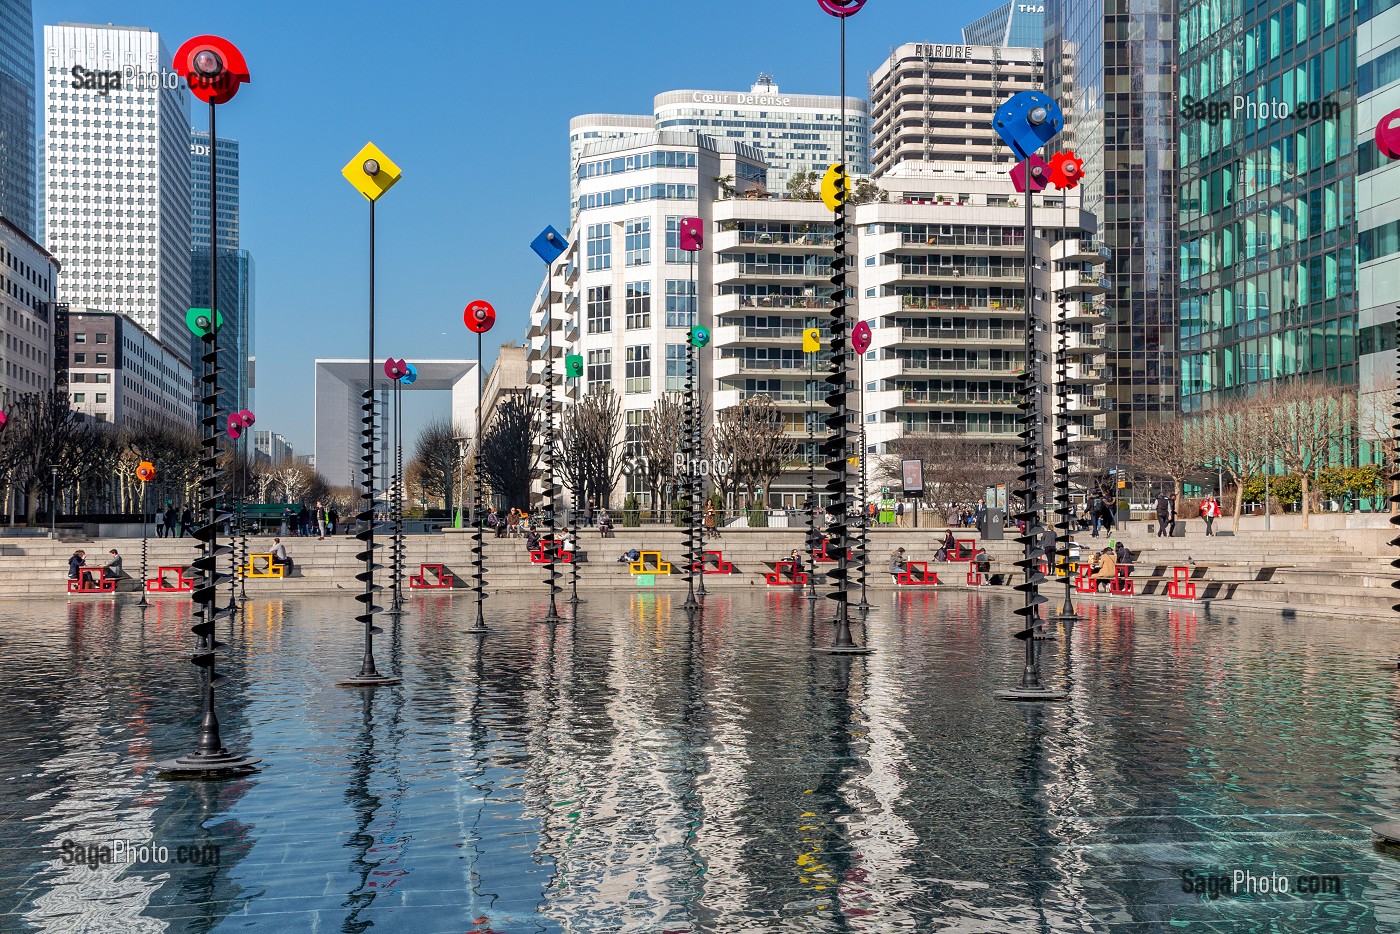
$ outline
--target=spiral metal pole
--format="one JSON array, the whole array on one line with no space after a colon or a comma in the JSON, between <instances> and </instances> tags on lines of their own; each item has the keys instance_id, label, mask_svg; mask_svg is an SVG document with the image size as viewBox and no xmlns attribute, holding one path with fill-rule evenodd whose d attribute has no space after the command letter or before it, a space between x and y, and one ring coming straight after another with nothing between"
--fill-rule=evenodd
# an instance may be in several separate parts
<instances>
[{"instance_id":1,"label":"spiral metal pole","mask_svg":"<svg viewBox=\"0 0 1400 934\"><path fill-rule=\"evenodd\" d=\"M684 415L685 483L689 505L686 540L686 578L688 594L682 606L691 610L700 606L695 587L696 567L700 552L698 540L699 518L697 461L699 454L697 439L697 350L694 340L698 294L691 295L690 327L687 342ZM694 293L694 252L690 256L690 279Z\"/></svg>"},{"instance_id":2,"label":"spiral metal pole","mask_svg":"<svg viewBox=\"0 0 1400 934\"><path fill-rule=\"evenodd\" d=\"M1064 571L1064 597L1058 613L1055 618L1063 622L1072 622L1079 618L1073 602L1073 580L1069 570L1070 556L1070 542L1073 530L1073 511L1070 499L1070 474L1068 356L1069 327L1067 301L1062 297L1058 304L1057 339L1055 364L1056 374L1056 413L1057 421L1053 453L1056 501L1056 568ZM1067 232L1068 189L1064 189L1062 206L1062 232Z\"/></svg>"},{"instance_id":3,"label":"spiral metal pole","mask_svg":"<svg viewBox=\"0 0 1400 934\"><path fill-rule=\"evenodd\" d=\"M245 440L242 460L240 466L239 489L239 506L238 517L239 531L237 561L239 569L246 568L249 554L246 515L246 507L248 476L247 444ZM247 574L240 570L237 574L240 591L240 598L246 602L247 598L246 585Z\"/></svg>"},{"instance_id":4,"label":"spiral metal pole","mask_svg":"<svg viewBox=\"0 0 1400 934\"><path fill-rule=\"evenodd\" d=\"M579 537L578 515L579 507L579 490L570 488L570 510L565 533L574 547L569 556L570 586L570 604L575 608L581 602L578 593L579 567L578 555ZM574 378L572 392L575 419L577 417L577 411L581 398L581 378Z\"/></svg>"},{"instance_id":5,"label":"spiral metal pole","mask_svg":"<svg viewBox=\"0 0 1400 934\"><path fill-rule=\"evenodd\" d=\"M219 509L219 462L217 262L218 227L216 107L209 104L210 137L211 297L208 320L200 321L202 346L200 386L201 436L200 480L198 487L198 507L201 524L192 532L200 553L191 566L198 579L192 595L196 620L191 629L197 640L191 660L201 675L202 713L198 744L194 752L156 765L165 778L201 777L215 778L251 772L260 760L228 750L222 740L216 709L216 687L227 679L216 668L218 651L226 646L215 638L216 623L227 612L217 606L217 589L224 578L217 569L221 559L229 555L232 549L219 543L218 525L227 518Z\"/></svg>"},{"instance_id":6,"label":"spiral metal pole","mask_svg":"<svg viewBox=\"0 0 1400 934\"><path fill-rule=\"evenodd\" d=\"M486 597L484 570L484 541L482 523L478 517L474 534L472 551L475 581L473 589L476 594L476 614L474 626L466 630L471 634L483 636L489 631L484 619L484 601ZM482 332L477 331L477 366L478 400L477 404L474 469L474 511L480 516L483 502L481 493L483 481L482 460L482 406L483 402L482 343Z\"/></svg>"},{"instance_id":7,"label":"spiral metal pole","mask_svg":"<svg viewBox=\"0 0 1400 934\"><path fill-rule=\"evenodd\" d=\"M816 575L816 562L815 555L818 533L816 515L817 503L815 473L815 430L814 413L811 407L813 399L813 386L815 375L816 352L808 353L808 372L804 387L805 404L804 417L806 424L807 442L805 451L807 466L807 493L805 505L806 547L808 572L806 589L803 596L809 599L818 599L815 585Z\"/></svg>"},{"instance_id":8,"label":"spiral metal pole","mask_svg":"<svg viewBox=\"0 0 1400 934\"><path fill-rule=\"evenodd\" d=\"M391 517L394 529L391 541L391 574L392 596L390 613L397 617L403 613L402 583L404 576L404 546L402 500L402 412L401 394L402 377L393 380L393 432L395 452L395 463L393 480L390 486L390 494L392 498Z\"/></svg>"},{"instance_id":9,"label":"spiral metal pole","mask_svg":"<svg viewBox=\"0 0 1400 934\"><path fill-rule=\"evenodd\" d=\"M142 538L140 584L141 582L141 596L137 605L144 609L150 605L147 596L148 562L148 500L147 493L148 484L144 479L141 483Z\"/></svg>"},{"instance_id":10,"label":"spiral metal pole","mask_svg":"<svg viewBox=\"0 0 1400 934\"><path fill-rule=\"evenodd\" d=\"M360 669L357 674L338 683L343 686L366 687L399 683L402 679L382 674L377 670L373 650L373 637L383 631L374 624L374 617L384 609L374 603L375 595L384 589L374 581L375 571L384 568L375 562L375 552L380 546L375 541L376 522L374 478L378 437L376 425L375 376L375 201L371 200L369 222L369 296L367 386L363 393L361 444L362 451L361 478L362 508L356 517L358 526L356 536L363 548L355 557L363 563L363 568L355 577L365 587L355 598L363 607L355 619L363 626L363 649Z\"/></svg>"},{"instance_id":11,"label":"spiral metal pole","mask_svg":"<svg viewBox=\"0 0 1400 934\"><path fill-rule=\"evenodd\" d=\"M556 515L558 487L556 482L557 472L556 445L557 441L555 417L556 413L553 358L554 346L552 331L552 264L546 260L546 277L544 307L545 354L543 372L545 403L544 440L543 449L548 508L547 530L550 547L545 549L545 579L549 593L549 606L544 622L560 622L556 597L562 590L556 565Z\"/></svg>"}]
</instances>

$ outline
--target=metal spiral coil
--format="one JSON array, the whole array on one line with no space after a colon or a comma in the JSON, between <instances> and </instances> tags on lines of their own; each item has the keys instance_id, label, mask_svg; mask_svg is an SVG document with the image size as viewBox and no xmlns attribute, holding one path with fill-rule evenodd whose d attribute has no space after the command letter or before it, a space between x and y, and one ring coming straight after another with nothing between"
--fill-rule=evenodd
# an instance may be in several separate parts
<instances>
[{"instance_id":1,"label":"metal spiral coil","mask_svg":"<svg viewBox=\"0 0 1400 934\"><path fill-rule=\"evenodd\" d=\"M1041 525L1039 503L1040 478L1038 437L1040 430L1038 397L1039 387L1035 372L1033 348L1028 355L1025 369L1018 379L1020 437L1018 486L1014 491L1021 504L1021 511L1013 515L1013 519L1026 523L1024 532L1016 538L1023 550L1023 558L1014 564L1023 571L1023 581L1013 588L1025 595L1024 605L1013 611L1023 618L1024 628L1014 634L1017 639L1031 639L1044 624L1039 607L1049 601L1039 594L1039 585L1046 581L1039 568L1045 555L1042 545L1043 529Z\"/></svg>"},{"instance_id":2,"label":"metal spiral coil","mask_svg":"<svg viewBox=\"0 0 1400 934\"><path fill-rule=\"evenodd\" d=\"M1400 481L1400 392L1392 403L1393 409L1394 456L1396 461L1396 470L1388 476L1391 481ZM1396 304L1396 374L1397 386L1400 386L1400 304ZM1390 518L1390 525L1400 527L1400 513L1394 513ZM1391 504L1400 504L1400 493L1395 493L1388 498ZM1400 535L1388 542L1393 547L1400 547ZM1400 556L1391 562L1392 567L1400 571ZM1390 585L1400 591L1400 578ZM1391 606L1395 612L1400 613L1400 602ZM1396 662L1400 666L1400 659Z\"/></svg>"},{"instance_id":3,"label":"metal spiral coil","mask_svg":"<svg viewBox=\"0 0 1400 934\"><path fill-rule=\"evenodd\" d=\"M696 564L700 557L699 530L699 479L696 462L699 453L696 402L696 350L693 329L687 345L687 361L684 385L683 433L685 442L686 460L684 483L688 504L686 536L686 577L688 594L683 606L690 608L698 606L695 588Z\"/></svg>"},{"instance_id":4,"label":"metal spiral coil","mask_svg":"<svg viewBox=\"0 0 1400 934\"><path fill-rule=\"evenodd\" d=\"M374 616L382 612L382 608L374 603L375 594L382 591L383 587L374 583L374 572L384 567L374 561L375 551L381 547L375 542L376 516L374 505L374 484L376 432L374 389L372 381L363 394L362 413L362 447L361 482L362 508L356 516L358 527L355 537L362 545L362 550L356 554L356 559L364 563L364 568L356 574L356 580L364 584L364 591L356 595L356 600L362 604L362 612L356 616L357 622L366 625L369 635L377 635L383 630L374 625ZM368 641L365 651L371 651Z\"/></svg>"},{"instance_id":5,"label":"metal spiral coil","mask_svg":"<svg viewBox=\"0 0 1400 934\"><path fill-rule=\"evenodd\" d=\"M1073 582L1069 572L1070 542L1073 531L1073 509L1070 499L1070 477L1068 354L1069 327L1068 322L1068 306L1061 300L1057 325L1057 343L1055 359L1057 422L1053 453L1056 503L1056 567L1064 570L1065 597L1060 612L1060 619L1076 619L1072 596Z\"/></svg>"},{"instance_id":6,"label":"metal spiral coil","mask_svg":"<svg viewBox=\"0 0 1400 934\"><path fill-rule=\"evenodd\" d=\"M837 648L846 648L852 645L849 629L849 563L850 559L848 458L849 454L847 324L848 291L847 286L848 257L847 244L847 178L842 164L836 177L834 218L836 229L830 278L833 288L833 306L831 312L831 368L825 379L828 389L825 401L831 410L826 419L828 435L820 447L831 476L825 484L830 500L825 512L831 517L827 527L828 558L832 544L836 549L836 566L826 573L831 587L826 597L836 601Z\"/></svg>"},{"instance_id":7,"label":"metal spiral coil","mask_svg":"<svg viewBox=\"0 0 1400 934\"><path fill-rule=\"evenodd\" d=\"M563 589L559 583L560 575L556 566L556 551L558 543L555 539L557 507L559 488L556 481L557 475L554 370L552 341L545 355L543 374L545 394L543 464L547 489L548 515L547 527L549 546L544 549L546 560L544 564L545 578L549 591L549 608L545 621L558 621L557 596Z\"/></svg>"},{"instance_id":8,"label":"metal spiral coil","mask_svg":"<svg viewBox=\"0 0 1400 934\"><path fill-rule=\"evenodd\" d=\"M482 516L483 508L482 490L483 482L481 446L481 439L479 432L476 441L477 450L474 464L474 479L473 512L476 519L471 552L473 561L474 583L471 589L477 596L477 621L475 629L479 631L485 628L484 623L483 603L486 596L484 568L484 540Z\"/></svg>"}]
</instances>

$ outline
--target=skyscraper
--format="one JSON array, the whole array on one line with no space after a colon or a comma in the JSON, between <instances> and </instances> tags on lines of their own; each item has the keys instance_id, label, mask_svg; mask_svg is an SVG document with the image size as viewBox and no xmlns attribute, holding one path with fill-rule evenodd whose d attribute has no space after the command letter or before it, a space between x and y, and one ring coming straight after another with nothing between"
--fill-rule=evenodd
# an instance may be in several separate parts
<instances>
[{"instance_id":1,"label":"skyscraper","mask_svg":"<svg viewBox=\"0 0 1400 934\"><path fill-rule=\"evenodd\" d=\"M0 214L31 238L36 237L37 223L36 209L35 160L34 82L35 62L32 34L32 12L30 0L0 0Z\"/></svg>"},{"instance_id":2,"label":"skyscraper","mask_svg":"<svg viewBox=\"0 0 1400 934\"><path fill-rule=\"evenodd\" d=\"M240 249L239 226L240 173L238 140L221 138L218 142L219 264L219 310L225 320L220 335L220 386L225 395L224 404L235 410L249 407L249 359L252 348L254 265L249 251ZM209 196L210 152L208 132L198 129L191 134L190 154L192 175L192 220L191 307L210 307L211 222ZM200 372L200 345L191 341L190 364L193 372Z\"/></svg>"},{"instance_id":3,"label":"skyscraper","mask_svg":"<svg viewBox=\"0 0 1400 934\"><path fill-rule=\"evenodd\" d=\"M986 14L962 29L963 43L969 45L1028 47L1040 48L1043 44L1045 7L1043 3L1025 3L1012 0Z\"/></svg>"},{"instance_id":4,"label":"skyscraper","mask_svg":"<svg viewBox=\"0 0 1400 934\"><path fill-rule=\"evenodd\" d=\"M1175 0L1147 0L1120 14L1100 0L1050 0L1045 9L1045 87L1065 111L1065 130L1048 149L1073 149L1084 160L1083 205L1098 218L1101 235L1112 256L1105 271L1111 280L1105 329L1106 428L1114 439L1129 442L1132 425L1179 408L1176 288L1176 27Z\"/></svg>"},{"instance_id":5,"label":"skyscraper","mask_svg":"<svg viewBox=\"0 0 1400 934\"><path fill-rule=\"evenodd\" d=\"M191 182L189 96L183 77L169 70L170 54L156 33L144 28L62 24L45 27L44 97L46 234L50 249L63 266L58 298L74 306L115 312L133 320L186 361L190 342L185 320L191 297Z\"/></svg>"},{"instance_id":6,"label":"skyscraper","mask_svg":"<svg viewBox=\"0 0 1400 934\"><path fill-rule=\"evenodd\" d=\"M1375 88L1356 84L1356 14L1351 4L1318 3L1256 8L1248 5L1233 15L1205 2L1182 5L1180 39L1180 186L1182 385L1184 408L1196 412L1229 395L1258 392L1274 380L1306 375L1353 388L1357 383L1357 343L1354 96Z\"/></svg>"}]
</instances>

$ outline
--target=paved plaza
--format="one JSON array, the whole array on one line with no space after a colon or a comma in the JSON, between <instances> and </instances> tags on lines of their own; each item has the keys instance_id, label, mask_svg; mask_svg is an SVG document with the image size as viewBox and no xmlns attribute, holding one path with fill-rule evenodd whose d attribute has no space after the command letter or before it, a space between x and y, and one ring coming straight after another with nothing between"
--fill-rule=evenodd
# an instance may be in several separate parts
<instances>
[{"instance_id":1,"label":"paved plaza","mask_svg":"<svg viewBox=\"0 0 1400 934\"><path fill-rule=\"evenodd\" d=\"M468 595L414 595L401 621L384 620L377 656L403 683L367 691L335 686L360 663L353 600L326 596L250 601L219 632L228 645L218 697L225 743L263 759L256 775L220 783L162 781L153 763L193 749L199 714L187 599L160 599L144 614L128 601L35 601L9 607L0 643L0 675L9 692L0 720L5 757L0 773L0 931L353 931L416 932L1045 931L1378 932L1400 930L1400 858L1373 845L1369 825L1400 814L1396 673L1381 666L1400 638L1388 625L1144 604L1084 608L1085 618L1043 645L1046 679L1069 693L1065 703L1026 706L994 700L992 692L1017 682L1020 658L1010 595L972 592L882 593L858 634L875 652L855 659L812 652L832 639L829 603L785 594L719 594L691 618L674 592L589 592L574 621L546 626L538 589L489 601L490 637L466 636L475 608Z\"/></svg>"}]
</instances>

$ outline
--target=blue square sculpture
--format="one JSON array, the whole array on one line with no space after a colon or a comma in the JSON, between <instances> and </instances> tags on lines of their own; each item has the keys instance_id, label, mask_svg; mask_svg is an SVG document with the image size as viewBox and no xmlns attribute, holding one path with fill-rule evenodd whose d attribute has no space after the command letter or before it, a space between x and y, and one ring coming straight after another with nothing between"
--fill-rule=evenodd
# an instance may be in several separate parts
<instances>
[{"instance_id":1,"label":"blue square sculpture","mask_svg":"<svg viewBox=\"0 0 1400 934\"><path fill-rule=\"evenodd\" d=\"M1023 91L1012 96L996 110L993 122L994 130L1013 151L1019 160L1025 160L1038 151L1064 128L1063 114L1058 104L1048 95L1042 91ZM1045 108L1045 119L1039 124L1030 123L1030 114L1037 108Z\"/></svg>"},{"instance_id":2,"label":"blue square sculpture","mask_svg":"<svg viewBox=\"0 0 1400 934\"><path fill-rule=\"evenodd\" d=\"M531 249L546 263L553 263L565 250L567 246L565 239L561 234L550 225L531 242Z\"/></svg>"}]
</instances>

